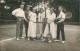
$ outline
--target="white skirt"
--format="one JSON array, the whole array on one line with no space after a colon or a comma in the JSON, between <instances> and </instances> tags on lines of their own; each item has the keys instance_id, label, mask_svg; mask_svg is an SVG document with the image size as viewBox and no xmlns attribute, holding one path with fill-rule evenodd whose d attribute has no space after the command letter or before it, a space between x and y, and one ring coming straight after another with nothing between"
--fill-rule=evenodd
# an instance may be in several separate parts
<instances>
[{"instance_id":1,"label":"white skirt","mask_svg":"<svg viewBox=\"0 0 80 51\"><path fill-rule=\"evenodd\" d=\"M30 21L29 23L28 32L27 36L30 37L31 37L35 38L36 36L36 23Z\"/></svg>"}]
</instances>

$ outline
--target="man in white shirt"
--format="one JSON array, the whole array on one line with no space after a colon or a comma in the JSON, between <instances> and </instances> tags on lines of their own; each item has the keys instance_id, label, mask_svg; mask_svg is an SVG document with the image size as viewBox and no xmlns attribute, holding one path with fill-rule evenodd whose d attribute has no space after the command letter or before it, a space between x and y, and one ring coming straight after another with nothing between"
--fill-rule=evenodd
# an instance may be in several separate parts
<instances>
[{"instance_id":1,"label":"man in white shirt","mask_svg":"<svg viewBox=\"0 0 80 51\"><path fill-rule=\"evenodd\" d=\"M38 34L38 38L44 39L43 38L42 34L43 36L43 24L45 23L39 23L37 24L39 29L38 28L37 34L38 32L37 36ZM38 15L38 22L43 22L43 20L45 17L45 13L42 7L40 10L40 13Z\"/></svg>"},{"instance_id":2,"label":"man in white shirt","mask_svg":"<svg viewBox=\"0 0 80 51\"><path fill-rule=\"evenodd\" d=\"M47 20L50 16L50 11L49 4L45 9L45 19L44 17L43 22L46 22L44 23L43 24L43 32L44 32L47 22Z\"/></svg>"},{"instance_id":3,"label":"man in white shirt","mask_svg":"<svg viewBox=\"0 0 80 51\"><path fill-rule=\"evenodd\" d=\"M47 20L50 16L50 9L49 4L46 8L45 6L45 12L44 10L45 14L44 12L45 16L44 14L45 17L43 19L43 23L44 21L43 26L43 34L47 23ZM45 38L45 37L44 36L44 38ZM43 38L42 37L42 39L43 39Z\"/></svg>"},{"instance_id":4,"label":"man in white shirt","mask_svg":"<svg viewBox=\"0 0 80 51\"><path fill-rule=\"evenodd\" d=\"M12 15L16 16L17 20L16 18L17 22L16 31L16 37L18 41L21 37L22 38L23 26L25 15L24 10L23 12L24 5L20 5L20 8L18 8L13 11L12 10Z\"/></svg>"},{"instance_id":5,"label":"man in white shirt","mask_svg":"<svg viewBox=\"0 0 80 51\"><path fill-rule=\"evenodd\" d=\"M59 6L58 10L59 8L59 16L56 18L58 19L57 26L57 40L54 41L59 41L60 39L60 31L62 35L62 43L65 43L65 38L64 27L64 23L63 23L65 19L65 13L63 11L63 7L61 6Z\"/></svg>"}]
</instances>

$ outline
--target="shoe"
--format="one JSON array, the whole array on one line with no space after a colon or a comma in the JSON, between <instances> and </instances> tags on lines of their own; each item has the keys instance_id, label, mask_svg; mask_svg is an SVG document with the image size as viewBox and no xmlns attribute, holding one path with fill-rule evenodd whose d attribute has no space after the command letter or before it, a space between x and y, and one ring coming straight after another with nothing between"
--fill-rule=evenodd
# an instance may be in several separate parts
<instances>
[{"instance_id":1,"label":"shoe","mask_svg":"<svg viewBox=\"0 0 80 51\"><path fill-rule=\"evenodd\" d=\"M36 39L33 39L34 42Z\"/></svg>"},{"instance_id":2,"label":"shoe","mask_svg":"<svg viewBox=\"0 0 80 51\"><path fill-rule=\"evenodd\" d=\"M64 42L66 41L62 41L62 44L66 43Z\"/></svg>"},{"instance_id":3,"label":"shoe","mask_svg":"<svg viewBox=\"0 0 80 51\"><path fill-rule=\"evenodd\" d=\"M53 41L50 40L47 42L51 43Z\"/></svg>"},{"instance_id":4,"label":"shoe","mask_svg":"<svg viewBox=\"0 0 80 51\"><path fill-rule=\"evenodd\" d=\"M55 42L59 42L61 40L54 40Z\"/></svg>"},{"instance_id":5,"label":"shoe","mask_svg":"<svg viewBox=\"0 0 80 51\"><path fill-rule=\"evenodd\" d=\"M42 39L42 41L45 41L45 39Z\"/></svg>"},{"instance_id":6,"label":"shoe","mask_svg":"<svg viewBox=\"0 0 80 51\"><path fill-rule=\"evenodd\" d=\"M19 39L20 38L17 38L17 42Z\"/></svg>"},{"instance_id":7,"label":"shoe","mask_svg":"<svg viewBox=\"0 0 80 51\"><path fill-rule=\"evenodd\" d=\"M31 38L28 38L28 42L30 39Z\"/></svg>"}]
</instances>

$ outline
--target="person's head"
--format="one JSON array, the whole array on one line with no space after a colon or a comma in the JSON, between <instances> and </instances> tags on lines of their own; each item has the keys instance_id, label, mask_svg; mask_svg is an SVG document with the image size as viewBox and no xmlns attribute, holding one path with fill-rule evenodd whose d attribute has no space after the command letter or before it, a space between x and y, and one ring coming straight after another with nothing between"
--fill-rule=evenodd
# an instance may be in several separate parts
<instances>
[{"instance_id":1,"label":"person's head","mask_svg":"<svg viewBox=\"0 0 80 51\"><path fill-rule=\"evenodd\" d=\"M49 4L49 1L47 1L47 4Z\"/></svg>"},{"instance_id":2,"label":"person's head","mask_svg":"<svg viewBox=\"0 0 80 51\"><path fill-rule=\"evenodd\" d=\"M50 9L51 15L53 12L54 14L56 10L55 7L51 7Z\"/></svg>"},{"instance_id":3,"label":"person's head","mask_svg":"<svg viewBox=\"0 0 80 51\"><path fill-rule=\"evenodd\" d=\"M30 10L30 6L27 5L26 8L26 10Z\"/></svg>"},{"instance_id":4,"label":"person's head","mask_svg":"<svg viewBox=\"0 0 80 51\"><path fill-rule=\"evenodd\" d=\"M24 5L20 5L20 8L23 9L24 9Z\"/></svg>"},{"instance_id":5,"label":"person's head","mask_svg":"<svg viewBox=\"0 0 80 51\"><path fill-rule=\"evenodd\" d=\"M43 0L41 3L42 4L44 4Z\"/></svg>"},{"instance_id":6,"label":"person's head","mask_svg":"<svg viewBox=\"0 0 80 51\"><path fill-rule=\"evenodd\" d=\"M61 6L58 7L59 11L59 12L63 11L63 7Z\"/></svg>"},{"instance_id":7,"label":"person's head","mask_svg":"<svg viewBox=\"0 0 80 51\"><path fill-rule=\"evenodd\" d=\"M44 9L49 9L50 7L50 5L48 5L44 7L46 8Z\"/></svg>"},{"instance_id":8,"label":"person's head","mask_svg":"<svg viewBox=\"0 0 80 51\"><path fill-rule=\"evenodd\" d=\"M50 7L50 10L51 14L54 12L52 7L51 9Z\"/></svg>"}]
</instances>

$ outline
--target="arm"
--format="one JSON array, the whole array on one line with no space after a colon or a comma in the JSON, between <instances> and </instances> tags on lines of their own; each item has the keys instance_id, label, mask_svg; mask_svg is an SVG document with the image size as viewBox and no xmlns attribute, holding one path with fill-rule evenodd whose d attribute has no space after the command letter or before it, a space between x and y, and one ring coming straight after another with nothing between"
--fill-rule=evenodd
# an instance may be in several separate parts
<instances>
[{"instance_id":1,"label":"arm","mask_svg":"<svg viewBox=\"0 0 80 51\"><path fill-rule=\"evenodd\" d=\"M29 22L25 17L23 18L28 22Z\"/></svg>"},{"instance_id":2,"label":"arm","mask_svg":"<svg viewBox=\"0 0 80 51\"><path fill-rule=\"evenodd\" d=\"M52 16L51 17L50 22L53 23L54 22L56 18L56 14L54 13L50 15Z\"/></svg>"},{"instance_id":3,"label":"arm","mask_svg":"<svg viewBox=\"0 0 80 51\"><path fill-rule=\"evenodd\" d=\"M12 10L12 15L15 15L16 17L17 10L16 8L13 12Z\"/></svg>"},{"instance_id":4,"label":"arm","mask_svg":"<svg viewBox=\"0 0 80 51\"><path fill-rule=\"evenodd\" d=\"M54 12L52 21L55 21L56 17L56 14Z\"/></svg>"},{"instance_id":5,"label":"arm","mask_svg":"<svg viewBox=\"0 0 80 51\"><path fill-rule=\"evenodd\" d=\"M65 14L63 13L61 14L62 18L61 17L60 21L57 22L59 23L64 22L65 18Z\"/></svg>"},{"instance_id":6,"label":"arm","mask_svg":"<svg viewBox=\"0 0 80 51\"><path fill-rule=\"evenodd\" d=\"M25 16L24 14L24 21L25 19L28 23L29 22L26 18L26 12L24 12Z\"/></svg>"},{"instance_id":7,"label":"arm","mask_svg":"<svg viewBox=\"0 0 80 51\"><path fill-rule=\"evenodd\" d=\"M35 18L34 22L35 24L37 16L35 12L35 16L34 20Z\"/></svg>"},{"instance_id":8,"label":"arm","mask_svg":"<svg viewBox=\"0 0 80 51\"><path fill-rule=\"evenodd\" d=\"M65 19L62 18L59 22L58 20L58 23L64 22Z\"/></svg>"}]
</instances>

